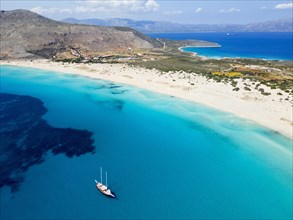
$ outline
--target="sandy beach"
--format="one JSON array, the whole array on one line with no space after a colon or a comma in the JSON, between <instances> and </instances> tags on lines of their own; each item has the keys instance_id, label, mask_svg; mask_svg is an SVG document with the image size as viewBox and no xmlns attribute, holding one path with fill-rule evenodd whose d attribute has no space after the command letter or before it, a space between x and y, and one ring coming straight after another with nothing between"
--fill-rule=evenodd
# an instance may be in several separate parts
<instances>
[{"instance_id":1,"label":"sandy beach","mask_svg":"<svg viewBox=\"0 0 293 220\"><path fill-rule=\"evenodd\" d=\"M182 71L176 72L161 73L160 71L154 69L150 70L137 67L132 67L126 64L77 64L59 63L46 60L40 60L28 61L19 60L15 61L1 61L0 65L11 65L29 67L42 69L65 73L76 74L88 77L116 82L131 85L156 92L173 96L185 99L227 112L233 113L238 116L255 122L263 126L271 129L282 134L293 140L292 127L293 122L292 115L292 99L284 100L290 95L278 89L271 89L263 84L259 87L272 94L268 96L262 95L259 91L254 89L254 86L250 86L251 91L244 90L245 85L252 85L253 82L247 79L237 79L238 83L239 91L233 91L234 87L231 84L219 83L200 75L186 73ZM282 96L277 94L282 92Z\"/></svg>"}]
</instances>

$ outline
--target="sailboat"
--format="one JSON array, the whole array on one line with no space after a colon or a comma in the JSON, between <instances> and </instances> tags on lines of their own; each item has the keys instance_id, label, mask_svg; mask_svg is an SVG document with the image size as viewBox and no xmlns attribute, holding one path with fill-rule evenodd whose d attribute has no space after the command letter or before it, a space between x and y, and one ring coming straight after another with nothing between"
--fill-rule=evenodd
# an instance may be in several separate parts
<instances>
[{"instance_id":1,"label":"sailboat","mask_svg":"<svg viewBox=\"0 0 293 220\"><path fill-rule=\"evenodd\" d=\"M108 187L107 184L107 172L105 172L106 179L106 183L105 186L102 182L102 167L100 167L100 182L99 182L96 180L95 179L96 186L99 191L105 195L109 197L115 198L115 196Z\"/></svg>"}]
</instances>

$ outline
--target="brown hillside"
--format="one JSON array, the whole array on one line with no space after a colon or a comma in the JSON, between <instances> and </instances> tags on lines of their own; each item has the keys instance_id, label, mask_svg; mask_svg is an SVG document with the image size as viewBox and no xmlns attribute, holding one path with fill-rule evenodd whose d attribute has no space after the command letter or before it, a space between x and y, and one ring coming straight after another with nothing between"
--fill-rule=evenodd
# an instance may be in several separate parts
<instances>
[{"instance_id":1,"label":"brown hillside","mask_svg":"<svg viewBox=\"0 0 293 220\"><path fill-rule=\"evenodd\" d=\"M160 42L144 35L133 29L125 27L103 27L84 25L63 23L52 20L27 10L14 10L12 11L1 11L0 16L1 30L0 34L1 46L1 58L22 58L34 56L39 56L48 58L53 56L58 53L66 51L73 51L77 53L82 52L100 52L118 50L127 50L128 47L135 48L149 49L160 46Z\"/></svg>"}]
</instances>

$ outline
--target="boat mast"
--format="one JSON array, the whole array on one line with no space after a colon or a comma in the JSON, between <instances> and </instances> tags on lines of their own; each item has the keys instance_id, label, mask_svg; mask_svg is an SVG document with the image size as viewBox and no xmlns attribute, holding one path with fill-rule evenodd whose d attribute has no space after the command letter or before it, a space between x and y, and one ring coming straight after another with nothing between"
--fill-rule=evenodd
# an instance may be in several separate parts
<instances>
[{"instance_id":1,"label":"boat mast","mask_svg":"<svg viewBox=\"0 0 293 220\"><path fill-rule=\"evenodd\" d=\"M102 184L102 167L100 167L100 178Z\"/></svg>"},{"instance_id":2,"label":"boat mast","mask_svg":"<svg viewBox=\"0 0 293 220\"><path fill-rule=\"evenodd\" d=\"M107 172L105 172L106 176L106 188L107 186Z\"/></svg>"}]
</instances>

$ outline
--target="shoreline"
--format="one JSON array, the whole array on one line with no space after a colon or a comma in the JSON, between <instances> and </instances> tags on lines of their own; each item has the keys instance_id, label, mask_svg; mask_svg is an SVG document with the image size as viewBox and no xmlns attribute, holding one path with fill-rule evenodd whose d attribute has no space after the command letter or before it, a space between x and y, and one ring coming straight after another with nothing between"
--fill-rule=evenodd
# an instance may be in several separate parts
<instances>
[{"instance_id":1,"label":"shoreline","mask_svg":"<svg viewBox=\"0 0 293 220\"><path fill-rule=\"evenodd\" d=\"M191 55L191 56L200 58L200 59L204 60L213 59L211 58L197 54L196 52L184 51L184 48L188 47L190 46L183 46L183 47L179 47L178 50L184 53L190 53Z\"/></svg>"},{"instance_id":2,"label":"shoreline","mask_svg":"<svg viewBox=\"0 0 293 220\"><path fill-rule=\"evenodd\" d=\"M258 58L248 57L236 56L238 57L233 56L229 57L213 56L206 56L198 54L197 52L185 51L184 48L218 48L222 47L221 45L217 47L218 46L195 46L189 45L191 46L183 46L178 48L179 51L186 53L191 53L193 57L194 56L199 57L199 58L207 60L210 59L222 60L223 59L249 59L253 60L255 59L259 60L272 61L276 60L283 61L292 61L291 59L287 59L273 58Z\"/></svg>"},{"instance_id":3,"label":"shoreline","mask_svg":"<svg viewBox=\"0 0 293 220\"><path fill-rule=\"evenodd\" d=\"M234 86L220 82L216 82L201 75L193 74L189 74L182 71L174 72L162 73L154 69L150 70L139 67L133 67L126 64L73 64L49 61L50 60L38 60L28 61L24 60L4 61L0 61L1 66L6 65L35 68L57 72L72 74L76 74L81 76L126 84L159 93L173 96L207 106L222 111L231 113L242 118L247 119L281 134L292 140L293 136L291 132L293 123L292 114L292 102L284 100L280 101L281 96L276 93L283 91L276 89L271 89L262 84L262 87L272 94L266 97L256 90L246 91L243 89L247 83L251 83L251 81L246 79L237 79L240 91L233 91Z\"/></svg>"}]
</instances>

